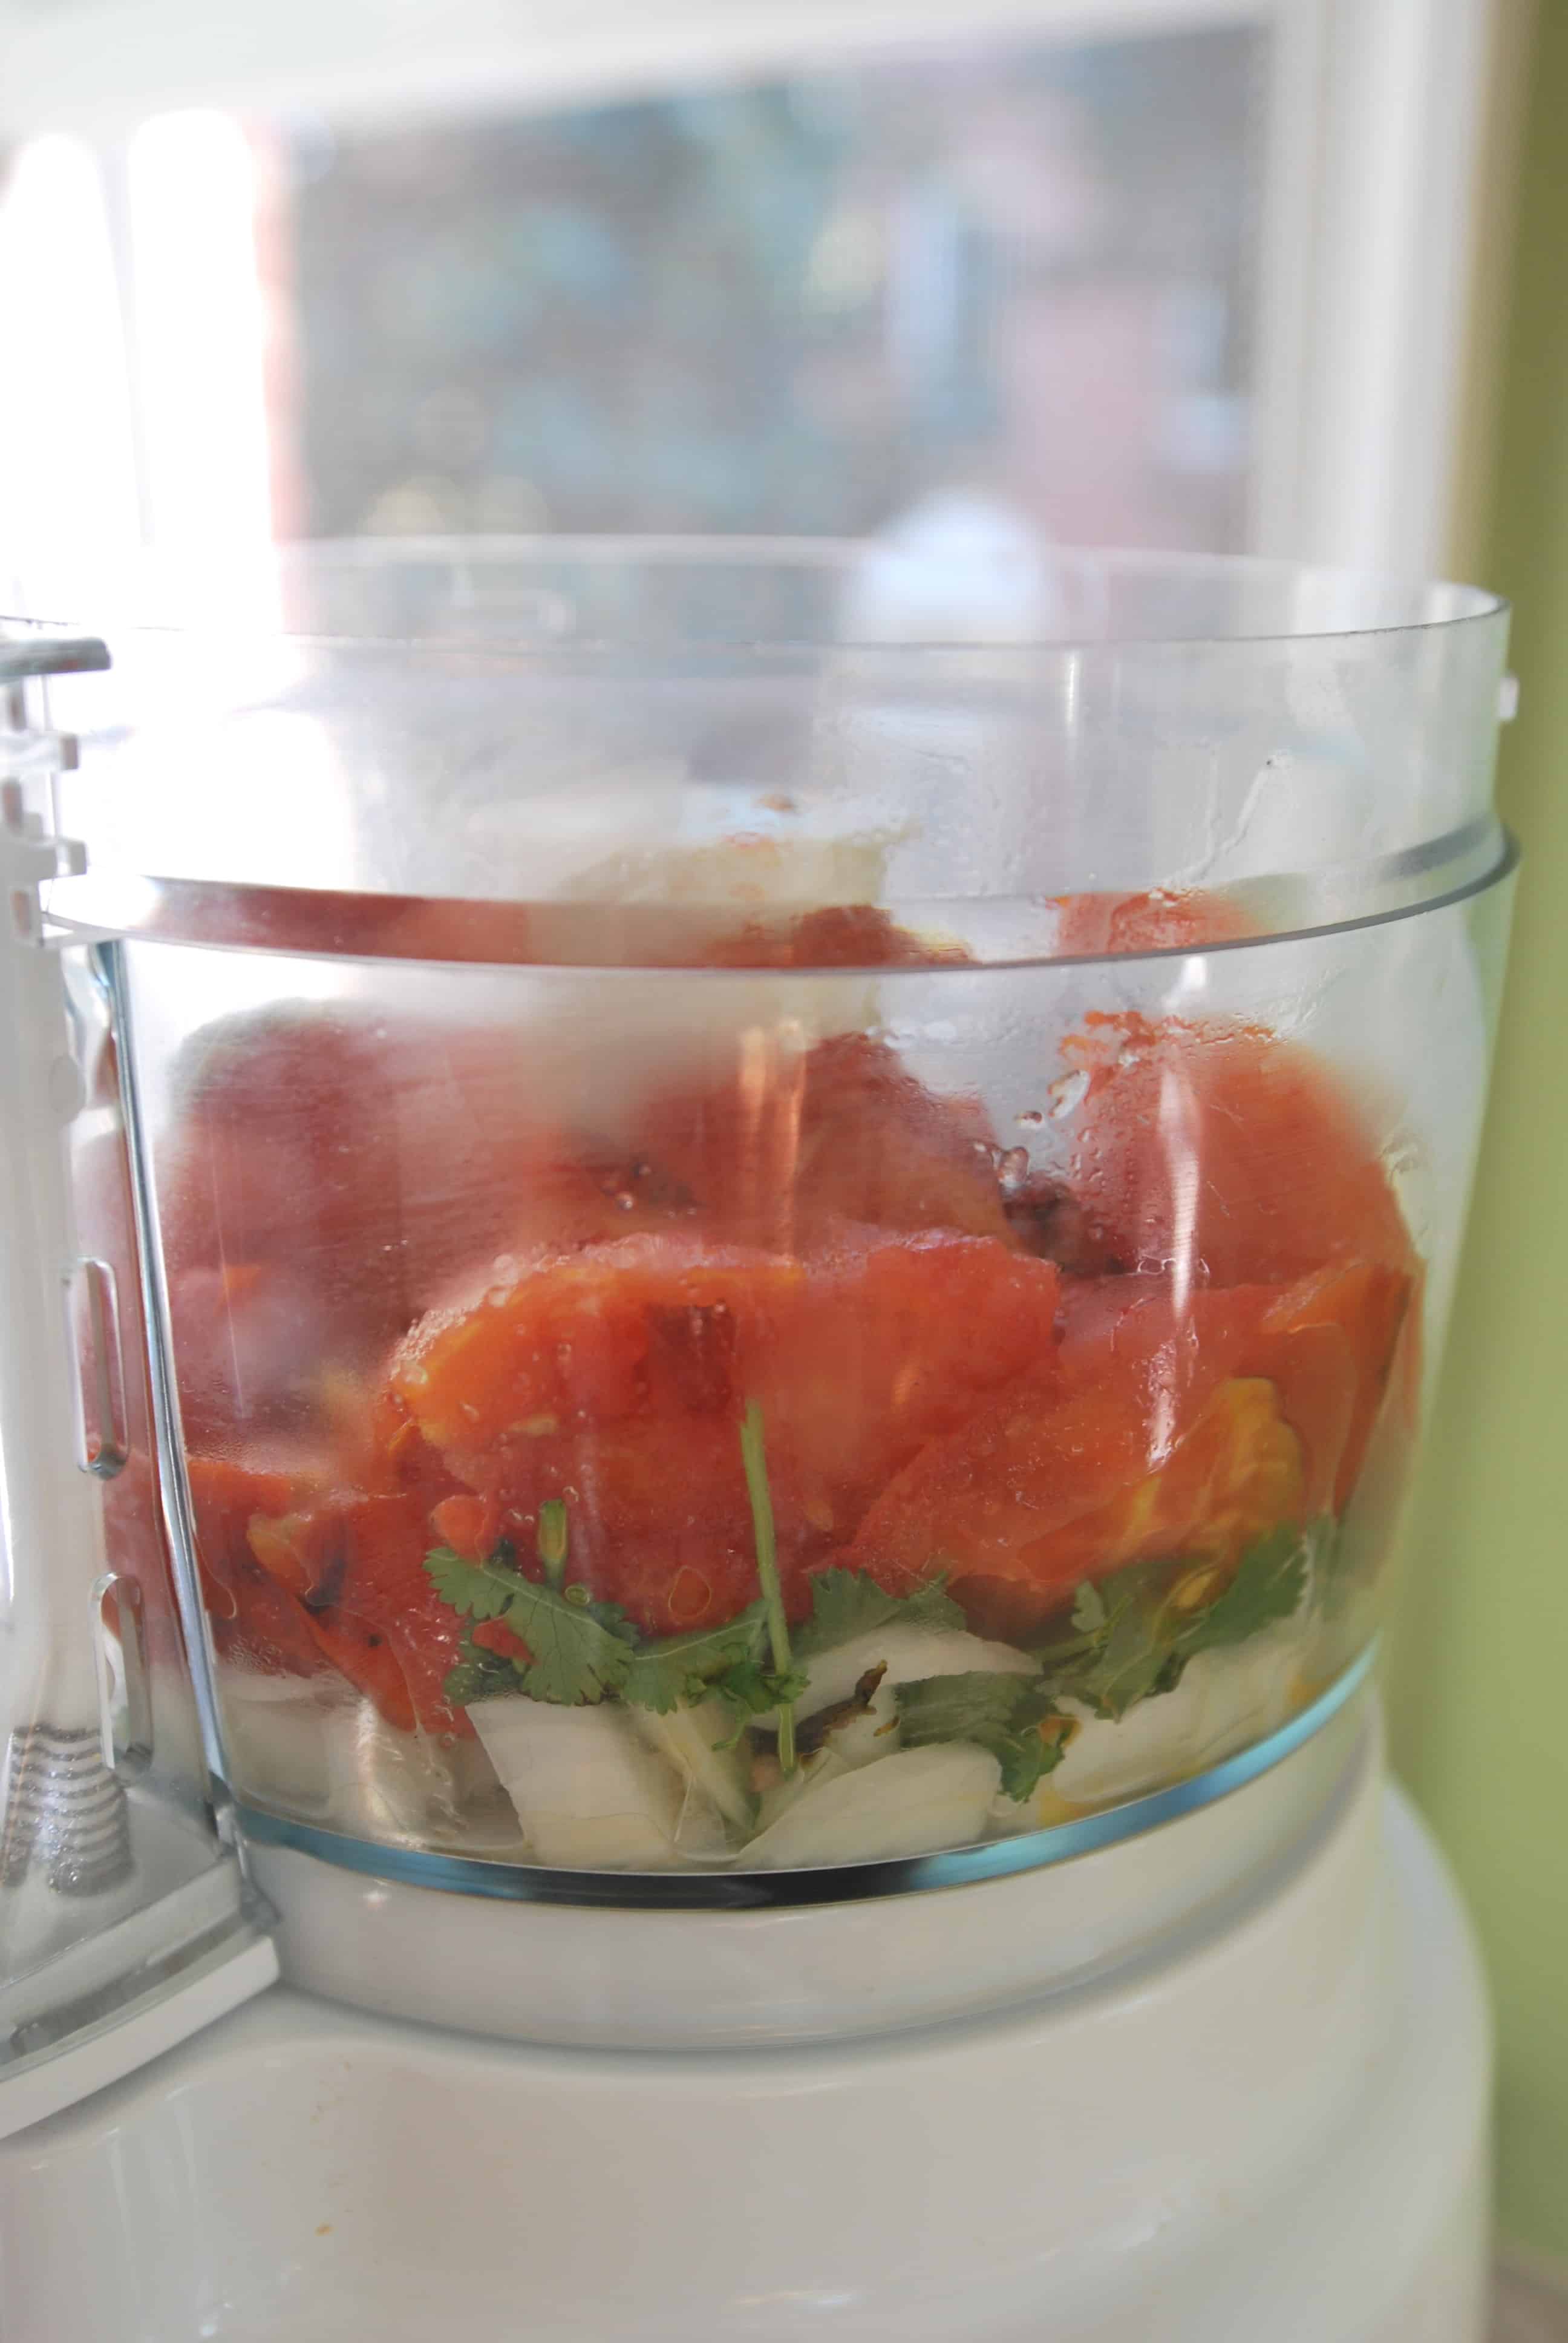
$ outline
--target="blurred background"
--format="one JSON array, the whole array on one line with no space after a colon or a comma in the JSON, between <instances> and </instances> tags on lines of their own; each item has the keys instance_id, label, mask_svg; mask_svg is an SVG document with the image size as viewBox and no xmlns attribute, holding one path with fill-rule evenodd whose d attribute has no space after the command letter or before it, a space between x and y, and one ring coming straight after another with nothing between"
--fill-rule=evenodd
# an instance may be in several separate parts
<instances>
[{"instance_id":1,"label":"blurred background","mask_svg":"<svg viewBox=\"0 0 1568 2343\"><path fill-rule=\"evenodd\" d=\"M0 580L151 546L221 561L292 536L551 530L890 532L933 562L1033 529L1067 543L1251 550L1473 576L1515 596L1522 712L1505 745L1503 799L1527 850L1495 1101L1437 1432L1408 1538L1406 1597L1389 1670L1396 1759L1451 1850L1485 1938L1500 2006L1502 2224L1518 2248L1568 2268L1568 1575L1567 1318L1568 929L1551 909L1568 854L1568 32L1555 0L309 0L215 8L187 0L0 0Z\"/></svg>"},{"instance_id":2,"label":"blurred background","mask_svg":"<svg viewBox=\"0 0 1568 2343\"><path fill-rule=\"evenodd\" d=\"M145 543L224 552L275 536L537 530L1040 530L1062 542L1296 552L1422 565L1435 558L1451 490L1494 8L1484 0L990 0L889 10L877 0L678 0L665 7L449 5L364 10L345 0L209 12L180 0L5 0L0 297L25 361L0 382L0 531L13 564Z\"/></svg>"}]
</instances>

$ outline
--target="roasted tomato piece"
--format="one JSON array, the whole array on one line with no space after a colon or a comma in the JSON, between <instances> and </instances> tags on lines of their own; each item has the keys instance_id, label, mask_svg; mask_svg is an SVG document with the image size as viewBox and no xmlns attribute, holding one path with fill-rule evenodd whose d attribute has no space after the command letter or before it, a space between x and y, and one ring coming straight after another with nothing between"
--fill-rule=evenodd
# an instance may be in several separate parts
<instances>
[{"instance_id":1,"label":"roasted tomato piece","mask_svg":"<svg viewBox=\"0 0 1568 2343\"><path fill-rule=\"evenodd\" d=\"M884 909L868 904L825 907L780 920L759 918L702 947L696 956L705 965L725 968L795 969L961 965L969 957L961 946L920 937L895 921Z\"/></svg>"},{"instance_id":2,"label":"roasted tomato piece","mask_svg":"<svg viewBox=\"0 0 1568 2343\"><path fill-rule=\"evenodd\" d=\"M1274 1385L1254 1377L1221 1382L1193 1423L1161 1455L1158 1432L1131 1394L1105 1383L1070 1385L1039 1398L1019 1391L980 1411L961 1432L927 1447L870 1511L858 1538L852 1561L890 1586L908 1585L945 1566L958 1598L994 1621L994 1590L1010 1588L1017 1625L1050 1615L1080 1582L1139 1560L1190 1554L1231 1563L1252 1537L1302 1511L1301 1443L1282 1415Z\"/></svg>"},{"instance_id":3,"label":"roasted tomato piece","mask_svg":"<svg viewBox=\"0 0 1568 2343\"><path fill-rule=\"evenodd\" d=\"M1271 1376L1279 1389L1282 1411L1302 1439L1307 1460L1309 1512L1342 1512L1354 1491L1392 1379L1402 1333L1413 1323L1414 1288L1412 1278L1390 1268L1352 1263L1302 1281L1281 1295L1261 1322L1258 1341L1243 1353L1248 1370Z\"/></svg>"},{"instance_id":4,"label":"roasted tomato piece","mask_svg":"<svg viewBox=\"0 0 1568 2343\"><path fill-rule=\"evenodd\" d=\"M340 1434L337 1452L342 1463L337 1480L369 1493L417 1495L432 1512L445 1497L458 1493L463 1487L439 1453L425 1439L418 1423L391 1390L383 1388L375 1394L367 1418L361 1415Z\"/></svg>"},{"instance_id":5,"label":"roasted tomato piece","mask_svg":"<svg viewBox=\"0 0 1568 2343\"><path fill-rule=\"evenodd\" d=\"M1353 1490L1412 1314L1412 1280L1400 1272L1362 1262L1321 1271L1284 1287L1251 1285L1203 1290L1179 1302L1174 1280L1141 1275L1063 1282L1063 1368L1080 1377L1131 1372L1145 1387L1151 1418L1177 1404L1180 1391L1225 1374L1262 1377L1276 1384L1282 1413L1302 1442L1305 1514L1342 1511Z\"/></svg>"},{"instance_id":6,"label":"roasted tomato piece","mask_svg":"<svg viewBox=\"0 0 1568 2343\"><path fill-rule=\"evenodd\" d=\"M467 962L794 969L944 965L968 959L962 947L941 939L922 937L899 925L884 909L866 903L827 906L799 914L760 912L737 926L722 912L661 904L621 904L608 915L602 907L552 902L548 907L475 900L410 903L396 899L333 895L320 899L341 943L384 956ZM778 849L768 840L729 840L727 853L755 859L759 892L779 875ZM312 910L316 927L296 939L302 950L311 948L323 913ZM743 890L748 882L743 867L737 873Z\"/></svg>"},{"instance_id":7,"label":"roasted tomato piece","mask_svg":"<svg viewBox=\"0 0 1568 2343\"><path fill-rule=\"evenodd\" d=\"M910 1074L885 1045L852 1033L823 1041L810 1054L802 1108L798 1172L799 1212L805 1224L839 1217L893 1230L950 1229L969 1235L1010 1240L996 1173L990 1125L976 1101L938 1096Z\"/></svg>"},{"instance_id":8,"label":"roasted tomato piece","mask_svg":"<svg viewBox=\"0 0 1568 2343\"><path fill-rule=\"evenodd\" d=\"M1197 1284L1287 1283L1332 1263L1357 1260L1409 1272L1413 1258L1410 1240L1371 1134L1330 1071L1307 1051L1255 1030L1128 1017L1091 1017L1066 1051L1087 1083L1077 1114L1070 1185L1115 1255L1131 1266L1173 1270Z\"/></svg>"},{"instance_id":9,"label":"roasted tomato piece","mask_svg":"<svg viewBox=\"0 0 1568 2343\"><path fill-rule=\"evenodd\" d=\"M180 1117L161 1161L166 1242L175 1283L176 1356L188 1406L219 1424L270 1423L297 1411L314 1367L370 1360L477 1262L531 1245L568 1248L668 1221L663 1200L622 1152L559 1130L538 1111L539 1071L515 1031L452 1028L298 1006L221 1022L194 1037Z\"/></svg>"},{"instance_id":10,"label":"roasted tomato piece","mask_svg":"<svg viewBox=\"0 0 1568 2343\"><path fill-rule=\"evenodd\" d=\"M808 1250L835 1222L850 1222L901 1231L938 1228L1010 1241L995 1167L994 1136L980 1107L970 1100L939 1097L909 1073L886 1044L852 1033L829 1038L802 1056L739 1063L733 1078L654 1101L644 1118L648 1155L689 1195L704 1226L771 1248Z\"/></svg>"},{"instance_id":11,"label":"roasted tomato piece","mask_svg":"<svg viewBox=\"0 0 1568 2343\"><path fill-rule=\"evenodd\" d=\"M810 1563L848 1542L879 1488L927 1442L1013 1375L1050 1372L1058 1289L1055 1270L983 1239L854 1231L804 1262L723 1248L701 1252L689 1239L635 1240L539 1264L470 1312L438 1316L411 1334L393 1365L393 1398L418 1438L498 1510L473 1519L456 1499L437 1513L443 1536L507 1535L528 1554L543 1500L567 1503L574 1568L596 1594L622 1602L644 1627L659 1634L729 1615L757 1594L753 1531L738 1439L741 1409L751 1398L761 1403L781 1566L794 1586Z\"/></svg>"},{"instance_id":12,"label":"roasted tomato piece","mask_svg":"<svg viewBox=\"0 0 1568 2343\"><path fill-rule=\"evenodd\" d=\"M755 1391L764 1405L769 1449L784 1459L809 1522L834 1543L848 1543L869 1503L926 1442L960 1425L980 1398L1021 1377L1049 1377L1055 1359L1059 1279L1052 1264L1010 1253L993 1242L929 1232L897 1239L849 1237L808 1262L806 1289L763 1361Z\"/></svg>"},{"instance_id":13,"label":"roasted tomato piece","mask_svg":"<svg viewBox=\"0 0 1568 2343\"><path fill-rule=\"evenodd\" d=\"M461 1652L462 1623L437 1597L423 1565L433 1541L424 1506L415 1498L337 1493L280 1516L253 1515L247 1527L251 1553L270 1579L298 1604L317 1650L373 1702L387 1723L407 1731L418 1725L431 1734L471 1733L467 1717L447 1704L443 1681Z\"/></svg>"},{"instance_id":14,"label":"roasted tomato piece","mask_svg":"<svg viewBox=\"0 0 1568 2343\"><path fill-rule=\"evenodd\" d=\"M182 1110L164 1161L166 1243L175 1265L224 1266L293 1259L299 1268L322 1273L344 1244L394 1247L400 1233L397 1118L387 1111L392 1075L390 1051L370 1020L295 1003L267 1013L222 1019L196 1034L175 1069Z\"/></svg>"},{"instance_id":15,"label":"roasted tomato piece","mask_svg":"<svg viewBox=\"0 0 1568 2343\"><path fill-rule=\"evenodd\" d=\"M1352 1262L1282 1286L1246 1285L1180 1295L1172 1279L1145 1275L1064 1280L1058 1380L1008 1389L920 1452L870 1510L857 1538L857 1560L890 1584L908 1583L943 1560L991 1625L1003 1617L995 1589L1009 1586L1005 1611L1011 1632L1079 1581L1135 1560L1192 1553L1231 1563L1248 1542L1276 1523L1342 1510L1352 1493L1390 1380L1412 1289L1400 1272Z\"/></svg>"},{"instance_id":16,"label":"roasted tomato piece","mask_svg":"<svg viewBox=\"0 0 1568 2343\"><path fill-rule=\"evenodd\" d=\"M804 1283L799 1263L735 1248L705 1247L693 1239L632 1238L518 1268L471 1307L437 1311L414 1329L393 1359L389 1390L425 1439L469 1479L463 1459L519 1449L583 1423L596 1426L650 1413L702 1414L730 1404L759 1373L759 1363Z\"/></svg>"},{"instance_id":17,"label":"roasted tomato piece","mask_svg":"<svg viewBox=\"0 0 1568 2343\"><path fill-rule=\"evenodd\" d=\"M1304 1507L1301 1443L1284 1417L1276 1386L1261 1378L1233 1377L1222 1383L1189 1433L1180 1439L1160 1468L1108 1505L1026 1550L1026 1557L1037 1572L1044 1564L1058 1579L1070 1565L1075 1579L1084 1575L1092 1557L1109 1553L1111 1567L1163 1554L1194 1554L1227 1564L1235 1563L1249 1544L1277 1524L1299 1518Z\"/></svg>"},{"instance_id":18,"label":"roasted tomato piece","mask_svg":"<svg viewBox=\"0 0 1568 2343\"><path fill-rule=\"evenodd\" d=\"M428 1518L434 1542L449 1548L467 1560L485 1560L495 1548L501 1530L499 1508L497 1499L464 1492L441 1500L430 1511Z\"/></svg>"},{"instance_id":19,"label":"roasted tomato piece","mask_svg":"<svg viewBox=\"0 0 1568 2343\"><path fill-rule=\"evenodd\" d=\"M279 1513L299 1500L300 1485L291 1475L248 1469L225 1460L195 1456L187 1463L202 1590L217 1657L264 1673L313 1675L327 1664L299 1602L260 1566L250 1548L248 1531L253 1517Z\"/></svg>"},{"instance_id":20,"label":"roasted tomato piece","mask_svg":"<svg viewBox=\"0 0 1568 2343\"><path fill-rule=\"evenodd\" d=\"M526 1558L535 1551L539 1504L557 1498L568 1507L568 1575L601 1599L618 1602L644 1632L659 1636L731 1617L759 1594L752 1525L735 1419L729 1413L673 1419L648 1417L595 1427L586 1425L473 1463L476 1473L495 1473L494 1498L498 1528ZM796 1595L809 1558L823 1543L804 1532L801 1507L789 1494L783 1463L769 1454L780 1575Z\"/></svg>"},{"instance_id":21,"label":"roasted tomato piece","mask_svg":"<svg viewBox=\"0 0 1568 2343\"><path fill-rule=\"evenodd\" d=\"M218 1267L185 1267L170 1274L169 1313L186 1437L199 1445L233 1446L238 1434L298 1433L313 1421L318 1410L323 1363L340 1344L329 1308L310 1279L277 1262L236 1262Z\"/></svg>"},{"instance_id":22,"label":"roasted tomato piece","mask_svg":"<svg viewBox=\"0 0 1568 2343\"><path fill-rule=\"evenodd\" d=\"M1020 1580L1050 1601L1083 1575L1162 1550L1191 1550L1208 1473L1177 1472L1163 1500L1156 1487L1226 1383L1242 1379L1241 1363L1279 1292L1257 1288L1179 1296L1171 1279L1144 1275L1061 1281L1062 1338L1056 1373L1004 1388L949 1435L930 1442L871 1508L856 1541L860 1564L889 1584L924 1576L939 1563L961 1576ZM1265 1410L1255 1393L1248 1408L1232 1419L1231 1463L1242 1468L1241 1433L1263 1430ZM1167 1534L1189 1543L1163 1548Z\"/></svg>"},{"instance_id":23,"label":"roasted tomato piece","mask_svg":"<svg viewBox=\"0 0 1568 2343\"><path fill-rule=\"evenodd\" d=\"M1201 890L1155 890L1133 894L1086 893L1055 898L1058 919L1056 950L1062 956L1125 954L1169 950L1199 950L1216 943L1242 940L1255 931L1241 908L1221 896Z\"/></svg>"},{"instance_id":24,"label":"roasted tomato piece","mask_svg":"<svg viewBox=\"0 0 1568 2343\"><path fill-rule=\"evenodd\" d=\"M1065 1386L1081 1393L1101 1389L1115 1392L1124 1403L1129 1445L1125 1453L1139 1475L1191 1426L1221 1383L1236 1374L1257 1372L1242 1363L1268 1312L1281 1299L1282 1288L1257 1285L1184 1292L1173 1277L1144 1273L1082 1278L1063 1275L1060 1287L1061 1365Z\"/></svg>"}]
</instances>

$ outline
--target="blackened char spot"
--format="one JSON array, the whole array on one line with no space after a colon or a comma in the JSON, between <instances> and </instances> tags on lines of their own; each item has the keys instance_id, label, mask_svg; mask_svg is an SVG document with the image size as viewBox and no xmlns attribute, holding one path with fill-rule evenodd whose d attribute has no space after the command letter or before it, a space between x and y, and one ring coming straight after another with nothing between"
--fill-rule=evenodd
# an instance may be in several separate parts
<instances>
[{"instance_id":1,"label":"blackened char spot","mask_svg":"<svg viewBox=\"0 0 1568 2343\"><path fill-rule=\"evenodd\" d=\"M349 1556L346 1540L340 1537L322 1558L318 1574L314 1583L299 1596L305 1608L313 1613L322 1613L335 1606L342 1595Z\"/></svg>"},{"instance_id":2,"label":"blackened char spot","mask_svg":"<svg viewBox=\"0 0 1568 2343\"><path fill-rule=\"evenodd\" d=\"M1038 1258L1050 1260L1070 1275L1091 1276L1123 1273L1129 1265L1115 1255L1082 1204L1064 1186L1036 1174L1015 1194L1003 1200L1007 1221L1025 1250Z\"/></svg>"}]
</instances>

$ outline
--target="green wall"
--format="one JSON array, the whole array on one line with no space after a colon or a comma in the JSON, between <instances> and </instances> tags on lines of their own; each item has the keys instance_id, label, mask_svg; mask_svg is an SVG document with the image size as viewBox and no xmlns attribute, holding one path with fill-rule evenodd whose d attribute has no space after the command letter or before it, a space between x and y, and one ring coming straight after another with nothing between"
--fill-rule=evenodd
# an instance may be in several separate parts
<instances>
[{"instance_id":1,"label":"green wall","mask_svg":"<svg viewBox=\"0 0 1568 2343\"><path fill-rule=\"evenodd\" d=\"M1505 2236L1568 2260L1568 4L1544 0L1532 63L1516 251L1487 254L1483 266L1513 269L1493 502L1483 580L1514 598L1513 664L1523 690L1519 719L1506 738L1501 781L1504 810L1526 849L1491 1112L1443 1383L1410 1532L1390 1675L1395 1761L1437 1828L1464 1885L1486 1949L1500 2016L1500 2216Z\"/></svg>"}]
</instances>

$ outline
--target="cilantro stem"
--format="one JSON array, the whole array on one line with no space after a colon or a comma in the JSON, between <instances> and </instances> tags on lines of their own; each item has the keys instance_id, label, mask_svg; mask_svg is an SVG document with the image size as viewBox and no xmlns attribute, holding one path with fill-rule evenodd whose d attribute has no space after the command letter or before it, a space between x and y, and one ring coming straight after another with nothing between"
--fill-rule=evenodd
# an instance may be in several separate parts
<instances>
[{"instance_id":1,"label":"cilantro stem","mask_svg":"<svg viewBox=\"0 0 1568 2343\"><path fill-rule=\"evenodd\" d=\"M1075 1657L1098 1646L1104 1639L1104 1629L1091 1634L1081 1635L1059 1642L1031 1647L1031 1656L1043 1664Z\"/></svg>"},{"instance_id":2,"label":"cilantro stem","mask_svg":"<svg viewBox=\"0 0 1568 2343\"><path fill-rule=\"evenodd\" d=\"M561 1499L541 1501L538 1511L537 1551L548 1584L558 1591L563 1587L568 1552L568 1531L567 1507Z\"/></svg>"},{"instance_id":3,"label":"cilantro stem","mask_svg":"<svg viewBox=\"0 0 1568 2343\"><path fill-rule=\"evenodd\" d=\"M741 1453L752 1518L759 1579L764 1599L774 1668L780 1675L789 1673L791 1661L788 1624L778 1569L775 1523L766 1462L762 1410L759 1402L748 1402L740 1431ZM786 1775L796 1769L795 1721L793 1703L779 1704L778 1746L779 1766Z\"/></svg>"}]
</instances>

